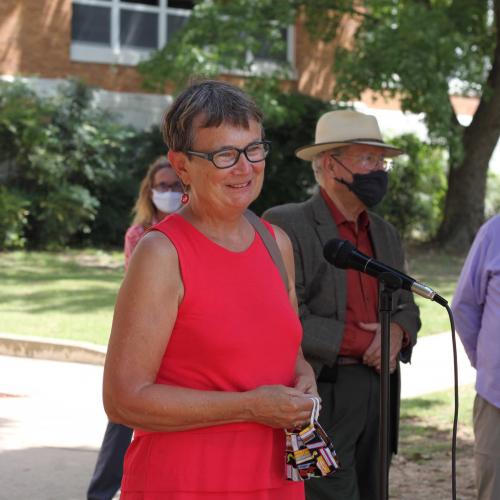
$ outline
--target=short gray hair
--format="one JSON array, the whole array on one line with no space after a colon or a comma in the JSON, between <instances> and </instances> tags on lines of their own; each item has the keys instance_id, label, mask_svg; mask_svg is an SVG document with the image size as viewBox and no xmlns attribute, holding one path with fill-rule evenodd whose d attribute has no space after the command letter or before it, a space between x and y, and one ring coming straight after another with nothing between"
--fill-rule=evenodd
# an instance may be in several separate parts
<instances>
[{"instance_id":1,"label":"short gray hair","mask_svg":"<svg viewBox=\"0 0 500 500\"><path fill-rule=\"evenodd\" d=\"M324 156L329 151L325 151L320 153L319 153L314 156L311 163L315 179L317 183L321 186L322 186L322 182L323 170L322 160Z\"/></svg>"},{"instance_id":2,"label":"short gray hair","mask_svg":"<svg viewBox=\"0 0 500 500\"><path fill-rule=\"evenodd\" d=\"M211 80L201 80L193 83L179 94L164 117L162 124L162 131L165 142L169 149L173 151L186 151L192 148L195 138L194 122L199 116L203 119L197 124L199 128L217 127L224 123L243 128L248 129L250 120L254 120L262 125L263 116L261 111L250 97L240 89L226 82Z\"/></svg>"}]
</instances>

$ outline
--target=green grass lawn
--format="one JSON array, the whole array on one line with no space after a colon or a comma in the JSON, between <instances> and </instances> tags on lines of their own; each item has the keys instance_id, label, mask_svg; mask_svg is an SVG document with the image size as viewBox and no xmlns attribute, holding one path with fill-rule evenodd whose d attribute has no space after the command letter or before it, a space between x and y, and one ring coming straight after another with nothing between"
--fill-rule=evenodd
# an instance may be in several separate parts
<instances>
[{"instance_id":1,"label":"green grass lawn","mask_svg":"<svg viewBox=\"0 0 500 500\"><path fill-rule=\"evenodd\" d=\"M456 284L466 256L451 255L428 247L409 248L407 252L408 271L409 275L430 287L451 303ZM416 302L420 308L422 323L422 328L419 334L421 336L438 333L450 330L449 317L446 309L434 302L415 295Z\"/></svg>"},{"instance_id":2,"label":"green grass lawn","mask_svg":"<svg viewBox=\"0 0 500 500\"><path fill-rule=\"evenodd\" d=\"M400 436L400 451L407 459L415 461L427 460L437 453L445 453L451 450L451 443L454 407L454 395L452 389L446 391L429 394L410 399L402 400L401 407ZM466 444L470 444L473 437L472 424L472 410L475 393L473 385L459 387L459 412L457 446L457 450L462 449Z\"/></svg>"},{"instance_id":3,"label":"green grass lawn","mask_svg":"<svg viewBox=\"0 0 500 500\"><path fill-rule=\"evenodd\" d=\"M0 253L0 333L20 334L86 341L106 345L109 336L115 299L123 274L123 258L120 252L107 253L90 250L86 251L68 251L59 253L37 252L16 252Z\"/></svg>"},{"instance_id":4,"label":"green grass lawn","mask_svg":"<svg viewBox=\"0 0 500 500\"><path fill-rule=\"evenodd\" d=\"M87 341L106 345L109 336L115 299L123 274L123 257L121 252L105 252L94 250L71 250L57 253L43 252L0 252L0 332ZM408 251L409 273L418 280L427 284L450 301L464 259L421 248L415 248ZM423 326L421 336L449 330L447 311L436 303L417 297L421 312Z\"/></svg>"}]
</instances>

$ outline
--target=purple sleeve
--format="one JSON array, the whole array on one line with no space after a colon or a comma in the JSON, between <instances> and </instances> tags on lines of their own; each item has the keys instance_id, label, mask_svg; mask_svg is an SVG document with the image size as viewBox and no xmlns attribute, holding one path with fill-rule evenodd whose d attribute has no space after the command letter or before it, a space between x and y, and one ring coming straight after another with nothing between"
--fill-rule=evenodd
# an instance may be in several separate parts
<instances>
[{"instance_id":1,"label":"purple sleeve","mask_svg":"<svg viewBox=\"0 0 500 500\"><path fill-rule=\"evenodd\" d=\"M479 231L470 250L463 267L452 302L452 309L457 330L472 366L476 367L477 355L476 357L478 335L481 328L482 318L489 278L489 261L491 257L491 241L488 225L482 227Z\"/></svg>"}]
</instances>

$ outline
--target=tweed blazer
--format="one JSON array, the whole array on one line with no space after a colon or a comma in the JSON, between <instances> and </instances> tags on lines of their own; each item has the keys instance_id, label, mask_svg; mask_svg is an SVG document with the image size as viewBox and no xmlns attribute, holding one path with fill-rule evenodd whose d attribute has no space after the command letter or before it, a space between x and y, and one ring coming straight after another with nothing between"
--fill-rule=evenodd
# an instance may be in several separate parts
<instances>
[{"instance_id":1,"label":"tweed blazer","mask_svg":"<svg viewBox=\"0 0 500 500\"><path fill-rule=\"evenodd\" d=\"M334 366L343 339L346 310L347 279L345 270L337 268L327 262L323 255L323 248L328 240L339 237L338 229L328 207L319 192L305 202L288 204L271 208L263 214L263 218L283 229L291 239L294 252L296 275L296 288L300 317L303 328L302 348L305 356L318 376L323 366ZM369 231L376 258L389 266L401 270L405 270L405 259L402 244L394 227L376 214L369 212ZM390 320L396 322L409 334L410 342L400 353L400 361L409 362L420 324L419 311L410 292L399 290L393 294L393 312ZM400 397L400 364L390 378L390 447L392 452L397 453L398 445Z\"/></svg>"},{"instance_id":2,"label":"tweed blazer","mask_svg":"<svg viewBox=\"0 0 500 500\"><path fill-rule=\"evenodd\" d=\"M342 343L346 310L346 271L335 267L326 261L323 255L323 248L328 240L339 237L338 230L330 211L319 192L305 202L282 205L269 209L263 214L263 218L283 229L291 239L294 251L296 274L296 288L300 316L304 331L304 336L302 345L305 356L318 374L323 365L333 366ZM369 212L370 225L369 230L376 258L394 268L404 270L405 260L402 244L394 227L376 214ZM420 327L419 311L410 292L399 290L393 294L394 309L390 320L398 323L410 336L410 344L400 353L400 358L404 363L410 360L412 347L416 342L416 334Z\"/></svg>"}]
</instances>

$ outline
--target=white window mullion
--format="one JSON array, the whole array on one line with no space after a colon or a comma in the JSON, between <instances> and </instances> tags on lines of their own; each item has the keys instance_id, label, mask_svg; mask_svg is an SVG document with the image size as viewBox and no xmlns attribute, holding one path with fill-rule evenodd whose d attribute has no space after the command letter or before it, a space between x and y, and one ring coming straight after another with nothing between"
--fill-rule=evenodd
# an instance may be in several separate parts
<instances>
[{"instance_id":1,"label":"white window mullion","mask_svg":"<svg viewBox=\"0 0 500 500\"><path fill-rule=\"evenodd\" d=\"M110 7L110 3L109 1L101 0L73 0L72 3L75 4L86 5L95 6Z\"/></svg>"},{"instance_id":2,"label":"white window mullion","mask_svg":"<svg viewBox=\"0 0 500 500\"><path fill-rule=\"evenodd\" d=\"M112 0L111 13L111 46L113 54L120 54L120 17L119 0Z\"/></svg>"},{"instance_id":3,"label":"white window mullion","mask_svg":"<svg viewBox=\"0 0 500 500\"><path fill-rule=\"evenodd\" d=\"M158 48L162 48L166 45L167 39L167 0L160 0L159 5L159 25L158 40Z\"/></svg>"}]
</instances>

